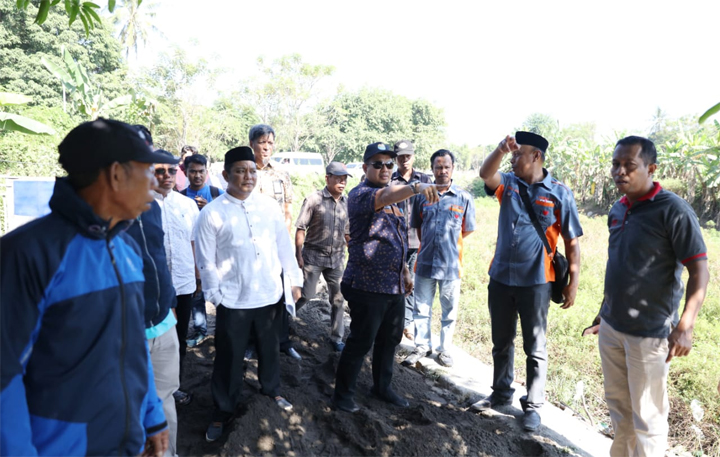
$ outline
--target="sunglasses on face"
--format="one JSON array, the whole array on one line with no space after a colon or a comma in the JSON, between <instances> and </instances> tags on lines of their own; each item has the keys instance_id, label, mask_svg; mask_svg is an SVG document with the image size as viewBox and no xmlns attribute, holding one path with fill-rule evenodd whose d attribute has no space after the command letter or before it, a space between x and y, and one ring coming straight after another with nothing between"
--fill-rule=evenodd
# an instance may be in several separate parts
<instances>
[{"instance_id":1,"label":"sunglasses on face","mask_svg":"<svg viewBox=\"0 0 720 457\"><path fill-rule=\"evenodd\" d=\"M176 175L177 171L177 168L156 168L155 170L155 174L158 175L163 175L167 174L171 176Z\"/></svg>"},{"instance_id":2,"label":"sunglasses on face","mask_svg":"<svg viewBox=\"0 0 720 457\"><path fill-rule=\"evenodd\" d=\"M373 162L369 163L373 168L379 170L380 170L384 165L386 169L391 170L393 169L395 165L394 161L391 160L386 162L378 161Z\"/></svg>"}]
</instances>

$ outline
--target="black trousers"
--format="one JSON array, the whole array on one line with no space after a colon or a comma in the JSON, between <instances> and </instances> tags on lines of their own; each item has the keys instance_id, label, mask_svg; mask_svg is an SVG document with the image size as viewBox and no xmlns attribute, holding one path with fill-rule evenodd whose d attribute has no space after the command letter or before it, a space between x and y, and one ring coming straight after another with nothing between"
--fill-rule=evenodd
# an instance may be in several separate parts
<instances>
[{"instance_id":1,"label":"black trousers","mask_svg":"<svg viewBox=\"0 0 720 457\"><path fill-rule=\"evenodd\" d=\"M176 328L179 342L180 362L180 379L182 383L182 377L184 361L187 349L187 345L186 341L188 332L189 323L193 301L193 294L187 294L185 295L178 295L176 308L177 320L178 322Z\"/></svg>"},{"instance_id":2,"label":"black trousers","mask_svg":"<svg viewBox=\"0 0 720 457\"><path fill-rule=\"evenodd\" d=\"M216 350L211 385L212 394L215 407L214 421L222 421L228 419L234 412L240 401L244 379L244 355L252 334L254 331L258 357L258 374L262 393L271 397L279 396L280 382L278 328L280 323L281 311L284 307L282 298L278 303L255 309L230 309L221 305L217 307L215 342Z\"/></svg>"},{"instance_id":3,"label":"black trousers","mask_svg":"<svg viewBox=\"0 0 720 457\"><path fill-rule=\"evenodd\" d=\"M394 356L396 347L401 341L404 322L405 300L402 295L381 294L362 291L350 287L343 283L340 290L348 303L351 317L350 332L340 358L336 374L335 398L340 401L353 399L355 393L357 380L365 356L373 345L372 371L374 387L381 396L390 389L394 365Z\"/></svg>"},{"instance_id":4,"label":"black trousers","mask_svg":"<svg viewBox=\"0 0 720 457\"><path fill-rule=\"evenodd\" d=\"M289 328L290 322L292 318L284 305L282 306L279 333L279 347L281 351L285 352L293 347L289 334Z\"/></svg>"},{"instance_id":5,"label":"black trousers","mask_svg":"<svg viewBox=\"0 0 720 457\"><path fill-rule=\"evenodd\" d=\"M526 370L527 404L529 409L539 409L544 404L544 395L547 372L547 355L546 340L547 318L552 285L549 283L527 287L509 286L491 279L488 286L488 303L490 315L493 346L492 352L494 369L493 384L493 396L504 399L512 399L515 390L511 387L514 377L514 341L517 329L517 321L519 316L523 339L523 348L526 355Z\"/></svg>"}]
</instances>

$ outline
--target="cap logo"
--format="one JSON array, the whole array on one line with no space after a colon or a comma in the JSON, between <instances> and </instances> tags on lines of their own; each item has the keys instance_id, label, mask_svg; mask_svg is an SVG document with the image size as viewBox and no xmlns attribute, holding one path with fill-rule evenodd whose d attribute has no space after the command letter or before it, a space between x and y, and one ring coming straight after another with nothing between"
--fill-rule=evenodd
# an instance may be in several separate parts
<instances>
[{"instance_id":1,"label":"cap logo","mask_svg":"<svg viewBox=\"0 0 720 457\"><path fill-rule=\"evenodd\" d=\"M407 144L403 142L398 145L399 150L400 149L404 149L407 148Z\"/></svg>"},{"instance_id":2,"label":"cap logo","mask_svg":"<svg viewBox=\"0 0 720 457\"><path fill-rule=\"evenodd\" d=\"M384 150L382 151L386 150L385 144L381 143L377 145L377 149L380 150Z\"/></svg>"}]
</instances>

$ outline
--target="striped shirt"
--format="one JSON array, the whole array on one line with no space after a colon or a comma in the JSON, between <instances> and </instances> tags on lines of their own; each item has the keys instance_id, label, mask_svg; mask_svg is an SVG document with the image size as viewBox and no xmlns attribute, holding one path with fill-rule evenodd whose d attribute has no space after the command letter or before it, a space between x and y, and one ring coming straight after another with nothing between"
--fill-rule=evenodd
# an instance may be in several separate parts
<instances>
[{"instance_id":1,"label":"striped shirt","mask_svg":"<svg viewBox=\"0 0 720 457\"><path fill-rule=\"evenodd\" d=\"M344 235L349 234L349 222L347 208L347 199L343 194L337 202L326 188L325 188L309 195L304 201L295 225L297 229L305 230L305 239L302 251L303 262L307 264L327 268L339 268L344 264L346 240Z\"/></svg>"}]
</instances>

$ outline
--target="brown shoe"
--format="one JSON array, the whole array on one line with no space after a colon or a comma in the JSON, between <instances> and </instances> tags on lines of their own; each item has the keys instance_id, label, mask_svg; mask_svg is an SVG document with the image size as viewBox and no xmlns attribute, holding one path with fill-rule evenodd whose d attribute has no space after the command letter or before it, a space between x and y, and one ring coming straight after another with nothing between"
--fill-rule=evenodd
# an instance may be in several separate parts
<instances>
[{"instance_id":1,"label":"brown shoe","mask_svg":"<svg viewBox=\"0 0 720 457\"><path fill-rule=\"evenodd\" d=\"M407 327L403 329L403 334L405 338L411 341L414 341L414 335L411 331L411 327Z\"/></svg>"}]
</instances>

